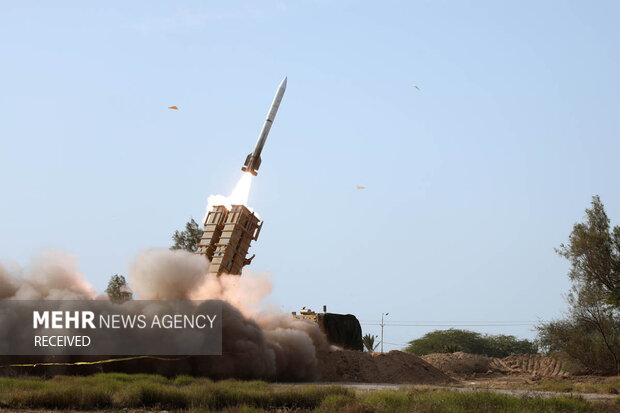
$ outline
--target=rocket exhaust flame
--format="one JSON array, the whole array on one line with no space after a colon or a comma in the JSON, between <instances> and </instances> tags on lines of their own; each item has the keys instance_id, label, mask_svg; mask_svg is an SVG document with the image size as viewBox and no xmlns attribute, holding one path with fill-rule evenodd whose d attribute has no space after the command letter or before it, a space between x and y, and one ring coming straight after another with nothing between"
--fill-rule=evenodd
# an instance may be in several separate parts
<instances>
[{"instance_id":1,"label":"rocket exhaust flame","mask_svg":"<svg viewBox=\"0 0 620 413\"><path fill-rule=\"evenodd\" d=\"M229 209L231 208L231 205L244 205L251 211L253 210L247 206L251 187L253 175L247 172L241 176L241 177L235 186L232 192L229 196L219 195L221 194L213 195L209 195L207 203L207 207L204 220L208 212L212 210L214 206L222 205Z\"/></svg>"}]
</instances>

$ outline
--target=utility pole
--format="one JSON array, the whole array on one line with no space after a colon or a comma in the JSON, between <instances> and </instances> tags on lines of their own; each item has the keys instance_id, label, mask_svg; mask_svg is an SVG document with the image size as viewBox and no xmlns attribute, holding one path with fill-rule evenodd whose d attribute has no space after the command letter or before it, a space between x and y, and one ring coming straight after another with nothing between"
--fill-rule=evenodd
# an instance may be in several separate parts
<instances>
[{"instance_id":1,"label":"utility pole","mask_svg":"<svg viewBox=\"0 0 620 413\"><path fill-rule=\"evenodd\" d=\"M381 324L381 353L383 353L384 331L384 316L388 316L390 314L388 313L382 313Z\"/></svg>"}]
</instances>

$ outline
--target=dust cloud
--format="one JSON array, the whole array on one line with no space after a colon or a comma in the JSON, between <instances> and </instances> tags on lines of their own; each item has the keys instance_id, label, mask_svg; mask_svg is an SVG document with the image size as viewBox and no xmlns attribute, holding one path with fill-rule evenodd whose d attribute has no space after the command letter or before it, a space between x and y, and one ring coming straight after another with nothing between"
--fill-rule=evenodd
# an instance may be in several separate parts
<instances>
[{"instance_id":1,"label":"dust cloud","mask_svg":"<svg viewBox=\"0 0 620 413\"><path fill-rule=\"evenodd\" d=\"M216 378L256 378L272 380L285 380L308 381L318 378L318 366L317 353L331 348L316 325L294 319L289 315L273 308L265 308L264 299L273 291L269 277L245 272L243 276L225 275L218 276L208 274L209 263L204 257L181 250L149 249L139 253L129 268L129 284L137 300L222 300L222 356L194 356L191 361L174 365L179 374L191 374L208 376ZM47 251L33 261L28 269L10 269L0 264L0 299L39 300L69 300L102 299L79 271L77 260L70 255L59 251ZM133 364L131 370L153 370L153 366Z\"/></svg>"}]
</instances>

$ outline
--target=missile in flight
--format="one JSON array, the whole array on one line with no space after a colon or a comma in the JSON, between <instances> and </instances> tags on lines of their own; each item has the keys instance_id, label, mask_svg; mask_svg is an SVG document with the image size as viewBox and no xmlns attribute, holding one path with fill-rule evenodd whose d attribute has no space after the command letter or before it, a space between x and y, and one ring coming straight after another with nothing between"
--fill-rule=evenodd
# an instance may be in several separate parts
<instances>
[{"instance_id":1,"label":"missile in flight","mask_svg":"<svg viewBox=\"0 0 620 413\"><path fill-rule=\"evenodd\" d=\"M255 176L256 176L261 163L261 158L260 156L276 115L285 91L287 83L287 78L285 77L280 84L268 113L257 142L255 146L254 151L247 156L244 165L241 169L245 172L248 172Z\"/></svg>"}]
</instances>

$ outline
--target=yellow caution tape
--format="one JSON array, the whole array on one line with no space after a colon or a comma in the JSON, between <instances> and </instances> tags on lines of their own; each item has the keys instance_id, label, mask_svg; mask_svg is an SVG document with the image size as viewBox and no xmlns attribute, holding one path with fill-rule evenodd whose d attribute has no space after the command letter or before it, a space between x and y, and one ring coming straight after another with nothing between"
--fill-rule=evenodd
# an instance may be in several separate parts
<instances>
[{"instance_id":1,"label":"yellow caution tape","mask_svg":"<svg viewBox=\"0 0 620 413\"><path fill-rule=\"evenodd\" d=\"M177 358L171 358L152 356L134 356L132 357L118 358L94 361L83 361L68 363L70 362L63 362L59 363L53 362L46 362L30 364L14 364L4 365L0 366L0 368L5 367L25 367L48 366L61 366L84 365L91 365L109 363L121 361L135 360L140 359L151 359L165 361L176 361L186 359L190 356L179 357Z\"/></svg>"}]
</instances>

